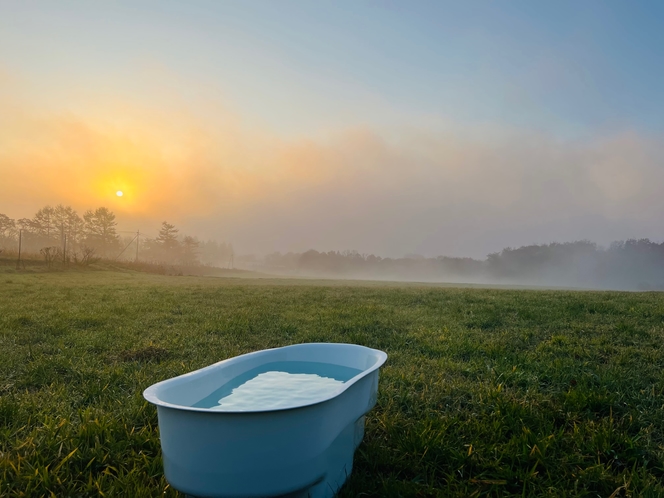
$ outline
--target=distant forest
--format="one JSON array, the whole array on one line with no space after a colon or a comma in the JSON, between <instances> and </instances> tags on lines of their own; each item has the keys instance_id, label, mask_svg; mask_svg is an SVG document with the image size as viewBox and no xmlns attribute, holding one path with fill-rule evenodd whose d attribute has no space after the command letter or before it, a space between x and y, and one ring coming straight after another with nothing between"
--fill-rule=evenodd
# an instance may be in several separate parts
<instances>
[{"instance_id":1,"label":"distant forest","mask_svg":"<svg viewBox=\"0 0 664 498\"><path fill-rule=\"evenodd\" d=\"M59 205L55 207L47 206L39 209L33 218L12 219L0 212L0 256L18 255L19 245L22 253L28 257L38 255L49 263L56 261L85 264L101 259L112 260L139 260L143 262L189 266L199 265L226 266L233 260L233 247L229 244L212 240L202 241L192 236L179 234L179 229L164 220L155 238L136 232L118 232L115 214L105 207L85 211L81 217L71 206Z\"/></svg>"},{"instance_id":2,"label":"distant forest","mask_svg":"<svg viewBox=\"0 0 664 498\"><path fill-rule=\"evenodd\" d=\"M664 290L664 245L645 239L614 242L607 249L589 241L533 245L506 249L489 255L483 260L441 256L433 258L418 256L387 258L350 251L321 252L310 250L303 253L272 253L260 259L249 255L235 257L231 244L209 240L202 241L193 236L180 234L176 226L164 221L155 238L135 233L119 234L114 213L103 207L87 211L81 216L69 206L47 206L37 211L33 218L14 220L0 213L0 257L16 256L20 233L23 253L43 258L47 261L62 261L85 264L100 259L139 260L143 262L189 266L206 265L226 268L234 263L237 267L277 274L333 278L528 285L559 287L638 290Z\"/></svg>"},{"instance_id":3,"label":"distant forest","mask_svg":"<svg viewBox=\"0 0 664 498\"><path fill-rule=\"evenodd\" d=\"M638 290L664 290L664 243L659 244L646 239L615 242L605 249L589 241L524 246L517 248L507 248L497 253L489 254L485 260L439 256L435 258L416 256L400 258L383 258L354 251L336 252L320 252L312 250L303 253L273 254L267 256L262 264L256 264L255 268L268 272L327 277L435 282L487 283L560 287Z\"/></svg>"}]
</instances>

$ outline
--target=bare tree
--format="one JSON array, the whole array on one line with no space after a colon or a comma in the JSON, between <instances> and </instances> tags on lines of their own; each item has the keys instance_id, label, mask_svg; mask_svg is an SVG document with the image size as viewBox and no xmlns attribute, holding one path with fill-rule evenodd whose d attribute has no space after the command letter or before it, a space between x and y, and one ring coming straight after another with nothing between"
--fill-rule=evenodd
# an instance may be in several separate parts
<instances>
[{"instance_id":1,"label":"bare tree","mask_svg":"<svg viewBox=\"0 0 664 498\"><path fill-rule=\"evenodd\" d=\"M100 258L95 255L95 249L84 245L81 248L80 252L81 258L79 262L78 253L75 253L73 258L75 263L80 264L86 266L92 263L98 262Z\"/></svg>"},{"instance_id":2,"label":"bare tree","mask_svg":"<svg viewBox=\"0 0 664 498\"><path fill-rule=\"evenodd\" d=\"M56 259L60 259L62 254L60 248L53 246L43 247L40 251L48 267L52 267L53 263Z\"/></svg>"}]
</instances>

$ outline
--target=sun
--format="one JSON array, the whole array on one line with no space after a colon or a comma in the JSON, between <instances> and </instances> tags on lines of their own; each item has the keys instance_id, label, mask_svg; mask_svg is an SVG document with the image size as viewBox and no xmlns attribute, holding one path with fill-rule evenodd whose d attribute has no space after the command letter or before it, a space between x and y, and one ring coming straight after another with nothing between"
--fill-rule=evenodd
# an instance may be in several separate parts
<instances>
[{"instance_id":1,"label":"sun","mask_svg":"<svg viewBox=\"0 0 664 498\"><path fill-rule=\"evenodd\" d=\"M116 196L121 197L124 195L123 192L124 191L119 190L116 192Z\"/></svg>"}]
</instances>

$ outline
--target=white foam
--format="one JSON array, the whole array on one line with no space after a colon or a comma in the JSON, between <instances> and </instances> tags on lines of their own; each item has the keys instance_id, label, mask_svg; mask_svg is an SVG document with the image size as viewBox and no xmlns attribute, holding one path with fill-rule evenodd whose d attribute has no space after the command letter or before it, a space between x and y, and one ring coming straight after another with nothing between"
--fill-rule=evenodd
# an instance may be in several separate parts
<instances>
[{"instance_id":1,"label":"white foam","mask_svg":"<svg viewBox=\"0 0 664 498\"><path fill-rule=\"evenodd\" d=\"M324 377L316 374L300 373L289 373L281 371L268 371L260 374L232 390L231 394L219 399L219 406L210 407L211 410L230 410L234 411L279 409L314 402L328 397L337 392L344 382L330 377Z\"/></svg>"}]
</instances>

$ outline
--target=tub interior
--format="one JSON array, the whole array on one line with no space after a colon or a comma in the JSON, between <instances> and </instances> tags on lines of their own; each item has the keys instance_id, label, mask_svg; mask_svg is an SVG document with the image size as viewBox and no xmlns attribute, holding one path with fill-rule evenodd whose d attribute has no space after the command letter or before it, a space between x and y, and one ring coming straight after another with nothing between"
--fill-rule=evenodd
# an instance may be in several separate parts
<instances>
[{"instance_id":1,"label":"tub interior","mask_svg":"<svg viewBox=\"0 0 664 498\"><path fill-rule=\"evenodd\" d=\"M376 365L381 359L381 352L360 346L341 344L304 344L258 352L236 357L161 383L154 393L160 400L173 405L226 412L280 409L309 404L331 397L344 388L344 384Z\"/></svg>"},{"instance_id":2,"label":"tub interior","mask_svg":"<svg viewBox=\"0 0 664 498\"><path fill-rule=\"evenodd\" d=\"M362 372L358 369L328 363L293 361L267 363L252 369L232 379L195 404L194 407L225 411L240 411L280 409L310 403L336 394L344 383Z\"/></svg>"}]
</instances>

